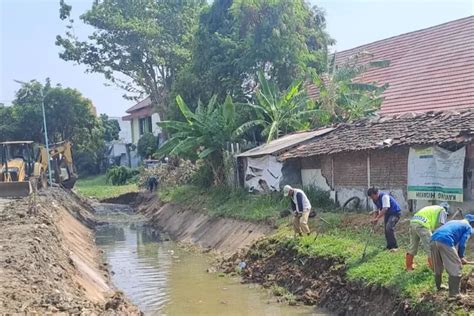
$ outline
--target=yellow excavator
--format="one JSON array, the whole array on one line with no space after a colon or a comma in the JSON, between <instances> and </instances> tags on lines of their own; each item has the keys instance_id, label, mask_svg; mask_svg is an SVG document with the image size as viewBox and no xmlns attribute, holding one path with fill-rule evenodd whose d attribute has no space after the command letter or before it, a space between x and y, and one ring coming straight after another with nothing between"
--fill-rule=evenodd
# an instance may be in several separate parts
<instances>
[{"instance_id":1,"label":"yellow excavator","mask_svg":"<svg viewBox=\"0 0 474 316\"><path fill-rule=\"evenodd\" d=\"M24 197L29 195L35 190L46 187L48 183L48 155L45 146L40 145L36 145L31 141L12 141L0 143L0 197ZM54 177L54 182L59 185L68 189L72 189L77 178L72 158L71 143L67 141L50 145L49 154L51 161L51 170Z\"/></svg>"}]
</instances>

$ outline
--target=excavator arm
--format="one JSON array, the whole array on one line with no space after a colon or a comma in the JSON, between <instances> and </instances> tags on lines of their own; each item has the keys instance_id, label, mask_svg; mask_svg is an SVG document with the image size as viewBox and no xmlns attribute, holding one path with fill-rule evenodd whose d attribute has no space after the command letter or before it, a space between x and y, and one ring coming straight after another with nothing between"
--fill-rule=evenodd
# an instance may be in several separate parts
<instances>
[{"instance_id":1,"label":"excavator arm","mask_svg":"<svg viewBox=\"0 0 474 316\"><path fill-rule=\"evenodd\" d=\"M54 174L55 182L59 184L68 189L72 189L77 179L74 164L73 165L72 148L71 150L72 144L68 141L57 143L49 146L49 155L52 162L51 168ZM48 167L47 152L46 148L44 146L40 146L37 161L41 167L42 170L47 170Z\"/></svg>"}]
</instances>

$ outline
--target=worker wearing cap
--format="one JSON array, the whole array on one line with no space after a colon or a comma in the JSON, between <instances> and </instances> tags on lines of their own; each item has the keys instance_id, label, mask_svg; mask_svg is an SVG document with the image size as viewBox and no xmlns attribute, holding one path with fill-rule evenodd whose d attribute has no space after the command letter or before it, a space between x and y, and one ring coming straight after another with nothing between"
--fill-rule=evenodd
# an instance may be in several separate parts
<instances>
[{"instance_id":1,"label":"worker wearing cap","mask_svg":"<svg viewBox=\"0 0 474 316\"><path fill-rule=\"evenodd\" d=\"M431 237L431 254L435 276L436 289L441 290L442 274L444 267L449 274L449 295L451 298L456 297L460 294L460 285L462 273L462 264L472 264L464 258L464 254L467 241L473 232L474 222L474 215L468 213L463 220L452 220L436 230Z\"/></svg>"},{"instance_id":2,"label":"worker wearing cap","mask_svg":"<svg viewBox=\"0 0 474 316\"><path fill-rule=\"evenodd\" d=\"M416 212L410 221L410 244L408 252L406 254L406 270L410 271L414 269L413 261L418 251L420 241L428 256L428 266L433 269L430 253L430 244L432 233L436 228L446 223L449 206L448 202L443 202L439 205L434 205L425 207Z\"/></svg>"},{"instance_id":3,"label":"worker wearing cap","mask_svg":"<svg viewBox=\"0 0 474 316\"><path fill-rule=\"evenodd\" d=\"M385 236L387 244L386 248L390 251L398 251L398 246L395 234L395 228L397 224L400 219L401 212L401 208L398 202L390 194L380 191L376 188L371 188L367 190L367 194L372 200L376 208L374 215L374 217L370 222L375 225L383 216L384 220Z\"/></svg>"},{"instance_id":4,"label":"worker wearing cap","mask_svg":"<svg viewBox=\"0 0 474 316\"><path fill-rule=\"evenodd\" d=\"M294 188L286 184L283 189L284 196L289 197L291 201L291 204L294 215L293 225L295 233L301 236L303 233L309 235L310 231L308 224L308 220L311 208L310 202L306 195L302 190Z\"/></svg>"}]
</instances>

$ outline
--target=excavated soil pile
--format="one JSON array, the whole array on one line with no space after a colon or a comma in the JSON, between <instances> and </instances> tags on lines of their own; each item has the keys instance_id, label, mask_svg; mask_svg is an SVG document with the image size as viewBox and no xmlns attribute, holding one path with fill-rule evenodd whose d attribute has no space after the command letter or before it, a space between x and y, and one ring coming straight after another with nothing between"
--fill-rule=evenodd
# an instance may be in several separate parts
<instances>
[{"instance_id":1,"label":"excavated soil pile","mask_svg":"<svg viewBox=\"0 0 474 316\"><path fill-rule=\"evenodd\" d=\"M435 310L420 309L435 301L446 300L441 297L428 296L423 299L426 304L420 304L414 309L407 300L402 300L395 290L376 285L366 285L359 282L348 281L345 277L346 267L342 259L330 258L312 257L298 254L293 248L284 245L279 241L269 238L255 243L248 251L237 253L222 263L221 268L228 273L234 272L240 261L244 261L246 266L241 273L245 282L258 283L266 287L270 287L276 285L284 288L295 295L297 300L310 305L317 305L340 315L423 315L436 314ZM473 299L467 296L461 304L467 311L472 310ZM473 278L466 277L463 283L463 288L469 288L468 292L472 293L473 285ZM443 310L449 310L448 306L442 306Z\"/></svg>"},{"instance_id":2,"label":"excavated soil pile","mask_svg":"<svg viewBox=\"0 0 474 316\"><path fill-rule=\"evenodd\" d=\"M126 301L120 293L114 291L110 284L106 267L101 262L101 256L94 243L93 232L80 222L91 226L94 222L89 210L77 197L59 189L53 189L28 198L0 203L0 314L21 313L37 313L41 314L62 312L66 314L105 315L125 314L132 315L140 314L137 308Z\"/></svg>"}]
</instances>

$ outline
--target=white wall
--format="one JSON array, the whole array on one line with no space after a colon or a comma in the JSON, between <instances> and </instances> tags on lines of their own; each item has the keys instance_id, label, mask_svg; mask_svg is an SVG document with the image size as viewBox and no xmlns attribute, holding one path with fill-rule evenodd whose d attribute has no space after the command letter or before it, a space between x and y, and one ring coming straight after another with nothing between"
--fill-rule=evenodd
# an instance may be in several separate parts
<instances>
[{"instance_id":1,"label":"white wall","mask_svg":"<svg viewBox=\"0 0 474 316\"><path fill-rule=\"evenodd\" d=\"M161 121L160 117L158 113L154 113L153 115L152 113L152 131L155 136L158 136L161 132L161 130L160 127L156 124Z\"/></svg>"},{"instance_id":2,"label":"white wall","mask_svg":"<svg viewBox=\"0 0 474 316\"><path fill-rule=\"evenodd\" d=\"M321 169L301 169L301 173L302 183L303 187L310 186L314 186L322 190L327 191L331 191L331 188L328 184L326 179L322 174Z\"/></svg>"},{"instance_id":3,"label":"white wall","mask_svg":"<svg viewBox=\"0 0 474 316\"><path fill-rule=\"evenodd\" d=\"M140 137L139 130L139 119L137 118L133 118L133 123L131 127L132 130L133 128L133 133L134 137L133 142L135 145L137 144Z\"/></svg>"}]
</instances>

